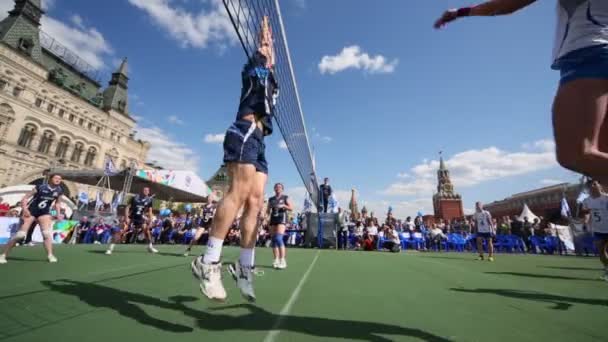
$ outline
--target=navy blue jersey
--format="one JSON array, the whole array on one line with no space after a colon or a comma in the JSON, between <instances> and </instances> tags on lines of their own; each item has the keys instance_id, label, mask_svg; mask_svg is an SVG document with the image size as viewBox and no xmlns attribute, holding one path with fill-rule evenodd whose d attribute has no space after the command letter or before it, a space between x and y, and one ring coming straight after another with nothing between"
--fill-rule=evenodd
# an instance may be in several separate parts
<instances>
[{"instance_id":1,"label":"navy blue jersey","mask_svg":"<svg viewBox=\"0 0 608 342\"><path fill-rule=\"evenodd\" d=\"M255 56L245 65L242 74L242 88L239 108L237 116L237 120L250 113L254 113L262 123L264 128L262 133L266 136L272 134L273 129L272 120L273 115L279 88L272 68L265 67L266 62L266 58L257 52Z\"/></svg>"},{"instance_id":2,"label":"navy blue jersey","mask_svg":"<svg viewBox=\"0 0 608 342\"><path fill-rule=\"evenodd\" d=\"M149 196L142 196L138 194L130 200L130 208L129 217L137 220L142 218L148 211L152 206L152 198Z\"/></svg>"},{"instance_id":3,"label":"navy blue jersey","mask_svg":"<svg viewBox=\"0 0 608 342\"><path fill-rule=\"evenodd\" d=\"M279 205L287 205L288 196L284 195L278 196L280 197L275 196L271 197L268 201L268 205L270 209L270 224L285 224L287 221L287 210L284 208L279 208Z\"/></svg>"},{"instance_id":4,"label":"navy blue jersey","mask_svg":"<svg viewBox=\"0 0 608 342\"><path fill-rule=\"evenodd\" d=\"M48 184L42 184L37 186L36 187L36 192L30 200L28 206L30 213L34 216L49 215L52 208L53 203L63 194L63 190L61 186L53 187Z\"/></svg>"},{"instance_id":5,"label":"navy blue jersey","mask_svg":"<svg viewBox=\"0 0 608 342\"><path fill-rule=\"evenodd\" d=\"M216 207L213 205L210 206L204 206L201 221L201 226L204 227L209 227L211 224L215 215Z\"/></svg>"}]
</instances>

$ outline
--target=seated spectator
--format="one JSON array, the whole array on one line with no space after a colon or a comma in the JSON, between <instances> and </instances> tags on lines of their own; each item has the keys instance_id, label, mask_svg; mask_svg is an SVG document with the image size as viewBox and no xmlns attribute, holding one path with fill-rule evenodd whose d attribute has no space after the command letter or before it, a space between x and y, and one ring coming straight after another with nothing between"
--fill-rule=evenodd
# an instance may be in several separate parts
<instances>
[{"instance_id":1,"label":"seated spectator","mask_svg":"<svg viewBox=\"0 0 608 342\"><path fill-rule=\"evenodd\" d=\"M383 237L385 240L383 244L382 248L387 249L392 252L400 252L401 245L398 233L394 228L389 225L385 225L383 228Z\"/></svg>"},{"instance_id":2,"label":"seated spectator","mask_svg":"<svg viewBox=\"0 0 608 342\"><path fill-rule=\"evenodd\" d=\"M430 234L430 239L431 243L440 245L441 240L442 241L447 240L447 236L444 234L443 230L438 227L437 225L433 224L432 227L429 232Z\"/></svg>"}]
</instances>

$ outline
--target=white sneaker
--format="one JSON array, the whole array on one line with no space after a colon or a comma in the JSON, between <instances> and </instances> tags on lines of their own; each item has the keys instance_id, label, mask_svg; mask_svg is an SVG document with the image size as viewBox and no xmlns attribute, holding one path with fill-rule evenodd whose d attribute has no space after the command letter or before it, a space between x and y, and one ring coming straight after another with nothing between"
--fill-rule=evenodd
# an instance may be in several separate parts
<instances>
[{"instance_id":1,"label":"white sneaker","mask_svg":"<svg viewBox=\"0 0 608 342\"><path fill-rule=\"evenodd\" d=\"M7 264L7 262L6 255L4 254L0 254L0 264Z\"/></svg>"},{"instance_id":2,"label":"white sneaker","mask_svg":"<svg viewBox=\"0 0 608 342\"><path fill-rule=\"evenodd\" d=\"M605 281L608 282L608 270L604 275L600 277L600 279ZM2 263L1 260L0 258L0 263Z\"/></svg>"},{"instance_id":3,"label":"white sneaker","mask_svg":"<svg viewBox=\"0 0 608 342\"><path fill-rule=\"evenodd\" d=\"M158 253L158 250L157 250L152 246L149 245L147 249L149 251L147 252L154 253Z\"/></svg>"},{"instance_id":4,"label":"white sneaker","mask_svg":"<svg viewBox=\"0 0 608 342\"><path fill-rule=\"evenodd\" d=\"M57 263L58 261L58 259L53 255L49 255L48 258L49 263Z\"/></svg>"},{"instance_id":5,"label":"white sneaker","mask_svg":"<svg viewBox=\"0 0 608 342\"><path fill-rule=\"evenodd\" d=\"M194 259L191 264L191 270L194 277L200 281L200 290L206 297L212 300L223 302L226 300L227 296L226 292L222 283L222 267L221 263L213 264L204 264L202 261L203 256L201 256Z\"/></svg>"},{"instance_id":6,"label":"white sneaker","mask_svg":"<svg viewBox=\"0 0 608 342\"><path fill-rule=\"evenodd\" d=\"M283 260L280 260L278 265L278 269L286 269L287 267L286 259L281 259Z\"/></svg>"},{"instance_id":7,"label":"white sneaker","mask_svg":"<svg viewBox=\"0 0 608 342\"><path fill-rule=\"evenodd\" d=\"M187 249L184 254L183 253L184 257L188 257L189 256L189 252Z\"/></svg>"},{"instance_id":8,"label":"white sneaker","mask_svg":"<svg viewBox=\"0 0 608 342\"><path fill-rule=\"evenodd\" d=\"M278 269L279 267L280 262L278 261L280 260L276 259L273 262L272 266L274 269Z\"/></svg>"},{"instance_id":9,"label":"white sneaker","mask_svg":"<svg viewBox=\"0 0 608 342\"><path fill-rule=\"evenodd\" d=\"M27 245L27 246L32 247L36 246L35 245L33 242L29 242Z\"/></svg>"},{"instance_id":10,"label":"white sneaker","mask_svg":"<svg viewBox=\"0 0 608 342\"><path fill-rule=\"evenodd\" d=\"M102 243L101 242L97 241L96 241L93 243L97 245Z\"/></svg>"},{"instance_id":11,"label":"white sneaker","mask_svg":"<svg viewBox=\"0 0 608 342\"><path fill-rule=\"evenodd\" d=\"M106 250L105 254L107 255L111 255L112 254L112 250L108 249L109 250Z\"/></svg>"},{"instance_id":12,"label":"white sneaker","mask_svg":"<svg viewBox=\"0 0 608 342\"><path fill-rule=\"evenodd\" d=\"M234 279L237 283L237 287L239 288L242 295L247 301L251 302L255 302L256 299L253 287L253 271L254 267L245 267L241 265L239 261L235 263L229 265L228 269L230 273Z\"/></svg>"}]
</instances>

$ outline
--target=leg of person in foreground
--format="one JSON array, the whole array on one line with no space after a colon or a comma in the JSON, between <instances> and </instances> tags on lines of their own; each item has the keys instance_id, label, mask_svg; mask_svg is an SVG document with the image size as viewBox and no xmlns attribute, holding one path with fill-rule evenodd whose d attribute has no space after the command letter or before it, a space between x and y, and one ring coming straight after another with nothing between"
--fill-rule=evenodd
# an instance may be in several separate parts
<instances>
[{"instance_id":1,"label":"leg of person in foreground","mask_svg":"<svg viewBox=\"0 0 608 342\"><path fill-rule=\"evenodd\" d=\"M604 268L604 275L600 278L608 282L608 239L608 234L603 234L607 235L605 238L597 239L596 238L595 244L599 254L600 260Z\"/></svg>"},{"instance_id":2,"label":"leg of person in foreground","mask_svg":"<svg viewBox=\"0 0 608 342\"><path fill-rule=\"evenodd\" d=\"M16 244L23 240L26 236L29 229L33 224L35 219L32 215L25 216L25 214L22 218L22 223L20 228L13 237L14 238L10 239L5 248L0 256L0 264L8 263L6 257L9 255L10 251L14 248Z\"/></svg>"},{"instance_id":3,"label":"leg of person in foreground","mask_svg":"<svg viewBox=\"0 0 608 342\"><path fill-rule=\"evenodd\" d=\"M256 297L253 286L253 270L255 266L255 246L257 238L257 233L258 217L263 205L264 191L267 175L261 172L256 172L254 182L250 196L246 199L243 215L240 221L240 231L241 235L240 248L240 255L239 259L234 265L230 265L229 271L233 276L240 290L243 297L250 302L254 302Z\"/></svg>"},{"instance_id":4,"label":"leg of person in foreground","mask_svg":"<svg viewBox=\"0 0 608 342\"><path fill-rule=\"evenodd\" d=\"M608 134L604 126L608 104L608 33L605 24L597 18L605 18L608 12L608 3L604 1L593 2L593 9L588 1L559 1L557 36L553 68L561 72L561 80L553 106L553 123L557 160L564 167L591 177L608 185ZM490 16L511 14L535 2L535 0L493 0L471 7L448 10L435 23L435 28L440 28L457 19L470 16Z\"/></svg>"},{"instance_id":5,"label":"leg of person in foreground","mask_svg":"<svg viewBox=\"0 0 608 342\"><path fill-rule=\"evenodd\" d=\"M489 261L494 261L494 252L493 239L491 235L490 237L486 239L488 248L488 251Z\"/></svg>"},{"instance_id":6,"label":"leg of person in foreground","mask_svg":"<svg viewBox=\"0 0 608 342\"><path fill-rule=\"evenodd\" d=\"M200 289L204 295L213 300L224 301L227 296L221 278L221 266L220 259L224 240L240 209L248 198L255 178L256 170L253 164L227 163L228 172L231 180L230 188L218 205L210 233L209 239L205 253L194 260L191 264L192 271L195 277L200 280Z\"/></svg>"}]
</instances>

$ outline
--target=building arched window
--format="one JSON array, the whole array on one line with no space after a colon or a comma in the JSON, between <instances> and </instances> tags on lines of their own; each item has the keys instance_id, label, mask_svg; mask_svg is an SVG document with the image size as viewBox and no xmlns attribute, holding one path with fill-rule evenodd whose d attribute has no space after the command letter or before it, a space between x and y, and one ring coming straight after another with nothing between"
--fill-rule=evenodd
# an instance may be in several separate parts
<instances>
[{"instance_id":1,"label":"building arched window","mask_svg":"<svg viewBox=\"0 0 608 342\"><path fill-rule=\"evenodd\" d=\"M77 163L80 162L84 150L84 146L82 143L78 142L75 145L74 150L73 152L70 160Z\"/></svg>"},{"instance_id":2,"label":"building arched window","mask_svg":"<svg viewBox=\"0 0 608 342\"><path fill-rule=\"evenodd\" d=\"M23 147L30 148L32 142L37 132L37 130L35 126L31 124L27 124L22 130L19 137L18 141L18 145Z\"/></svg>"},{"instance_id":3,"label":"building arched window","mask_svg":"<svg viewBox=\"0 0 608 342\"><path fill-rule=\"evenodd\" d=\"M49 152L51 145L52 144L54 140L54 136L55 136L53 132L46 130L43 134L38 147L38 152L46 154Z\"/></svg>"},{"instance_id":4,"label":"building arched window","mask_svg":"<svg viewBox=\"0 0 608 342\"><path fill-rule=\"evenodd\" d=\"M70 143L70 139L66 137L62 137L60 140L55 152L55 156L61 158L65 158Z\"/></svg>"},{"instance_id":5,"label":"building arched window","mask_svg":"<svg viewBox=\"0 0 608 342\"><path fill-rule=\"evenodd\" d=\"M95 148L94 147L90 147L88 150L86 155L84 164L87 166L92 166L95 160L97 152Z\"/></svg>"}]
</instances>

